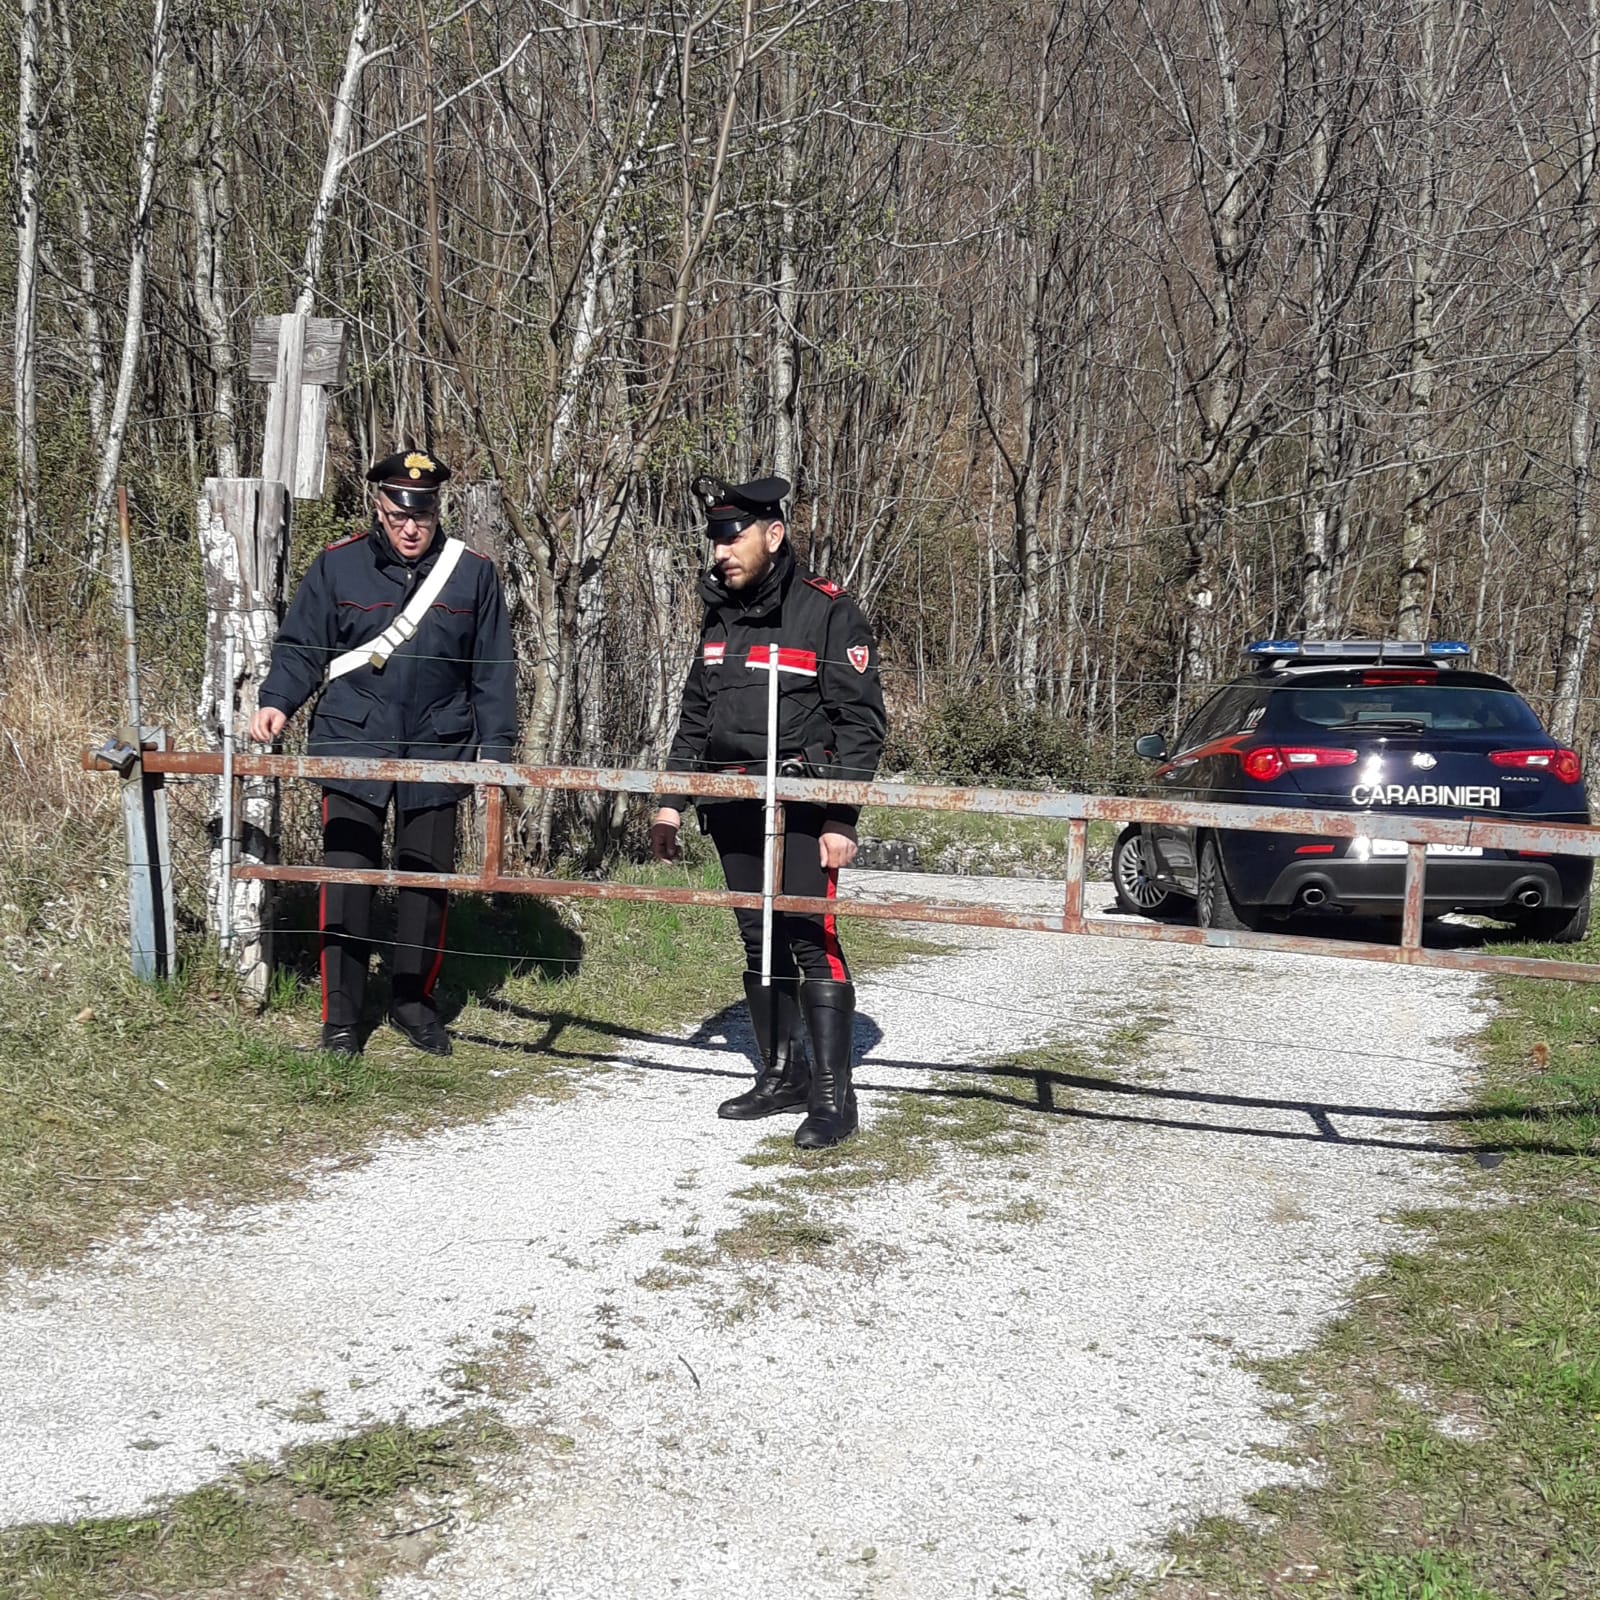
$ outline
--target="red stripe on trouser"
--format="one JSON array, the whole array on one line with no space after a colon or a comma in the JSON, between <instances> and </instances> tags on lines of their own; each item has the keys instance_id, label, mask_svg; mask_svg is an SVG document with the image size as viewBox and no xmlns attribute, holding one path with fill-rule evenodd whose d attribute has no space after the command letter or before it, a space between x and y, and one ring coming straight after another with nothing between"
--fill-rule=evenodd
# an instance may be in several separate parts
<instances>
[{"instance_id":1,"label":"red stripe on trouser","mask_svg":"<svg viewBox=\"0 0 1600 1600\"><path fill-rule=\"evenodd\" d=\"M443 957L445 952L445 937L448 915L448 902L441 910L438 949L432 966L422 986L422 994L425 998L430 997L442 966Z\"/></svg>"},{"instance_id":2,"label":"red stripe on trouser","mask_svg":"<svg viewBox=\"0 0 1600 1600\"><path fill-rule=\"evenodd\" d=\"M326 917L327 884L323 883L319 890L319 965L322 993L322 1008L321 1019L324 1024L328 1021L328 987ZM322 805L322 817L325 841L328 822L328 798L325 790Z\"/></svg>"},{"instance_id":3,"label":"red stripe on trouser","mask_svg":"<svg viewBox=\"0 0 1600 1600\"><path fill-rule=\"evenodd\" d=\"M843 960L843 953L837 934L835 916L830 913L823 918L824 940L824 949L833 981L842 983L849 981L848 972ZM826 879L826 897L833 900L836 896L838 872L836 868L828 868Z\"/></svg>"}]
</instances>

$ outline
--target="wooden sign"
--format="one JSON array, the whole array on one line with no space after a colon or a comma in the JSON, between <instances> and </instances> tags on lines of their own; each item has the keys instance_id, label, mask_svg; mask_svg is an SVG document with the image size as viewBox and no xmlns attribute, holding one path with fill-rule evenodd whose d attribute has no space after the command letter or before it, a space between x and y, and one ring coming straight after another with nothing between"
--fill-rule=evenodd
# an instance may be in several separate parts
<instances>
[{"instance_id":1,"label":"wooden sign","mask_svg":"<svg viewBox=\"0 0 1600 1600\"><path fill-rule=\"evenodd\" d=\"M260 477L286 485L294 499L318 499L323 494L326 458L328 389L346 381L349 342L346 325L338 320L293 315L255 320L252 327L250 378L270 384Z\"/></svg>"}]
</instances>

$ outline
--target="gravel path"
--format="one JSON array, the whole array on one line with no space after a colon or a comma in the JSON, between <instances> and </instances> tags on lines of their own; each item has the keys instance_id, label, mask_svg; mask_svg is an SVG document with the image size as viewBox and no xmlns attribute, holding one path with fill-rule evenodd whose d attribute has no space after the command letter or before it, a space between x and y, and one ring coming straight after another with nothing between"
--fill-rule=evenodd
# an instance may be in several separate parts
<instances>
[{"instance_id":1,"label":"gravel path","mask_svg":"<svg viewBox=\"0 0 1600 1600\"><path fill-rule=\"evenodd\" d=\"M1083 1596L1106 1563L1146 1565L1168 1529L1293 1475L1262 1452L1287 1441L1241 1361L1305 1347L1374 1255L1399 1242L1392 1213L1448 1196L1451 1134L1437 1113L1462 1101L1471 1067L1456 1045L1480 1023L1474 979L1334 960L946 928L953 949L861 984L863 1109L869 1123L885 1091L956 1085L1029 1100L1044 1139L1026 1159L949 1155L929 1178L808 1202L848 1243L833 1264L729 1262L664 1274L663 1251L701 1246L748 1211L736 1194L759 1177L738 1159L766 1131L717 1122L713 1103L747 1074L740 1035L651 1044L562 1103L538 1102L488 1123L382 1149L369 1164L317 1178L306 1198L209 1217L176 1215L75 1271L13 1277L0 1286L1 1524L124 1510L214 1478L233 1461L400 1413L425 1421L461 1404L450 1369L514 1334L522 1378L503 1414L531 1442L507 1471L493 1516L462 1531L423 1573L389 1583L388 1600L649 1596ZM1100 1040L1111 1025L1166 1019L1105 1091L1074 1084L1047 1113L1027 1080L951 1073L1054 1039ZM940 894L1053 905L1060 886L996 880L941 885ZM927 893L926 878L856 873L849 892Z\"/></svg>"}]
</instances>

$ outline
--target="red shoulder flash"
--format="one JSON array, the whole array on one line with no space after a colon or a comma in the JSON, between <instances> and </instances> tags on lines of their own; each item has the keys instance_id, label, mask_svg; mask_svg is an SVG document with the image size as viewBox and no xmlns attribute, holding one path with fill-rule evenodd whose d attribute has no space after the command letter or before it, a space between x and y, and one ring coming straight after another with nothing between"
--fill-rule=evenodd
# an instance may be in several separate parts
<instances>
[{"instance_id":1,"label":"red shoulder flash","mask_svg":"<svg viewBox=\"0 0 1600 1600\"><path fill-rule=\"evenodd\" d=\"M806 583L824 594L831 599L840 597L844 591L837 585L831 581L820 577L812 576L805 579Z\"/></svg>"},{"instance_id":2,"label":"red shoulder flash","mask_svg":"<svg viewBox=\"0 0 1600 1600\"><path fill-rule=\"evenodd\" d=\"M368 531L364 530L327 545L324 551L332 551L365 539Z\"/></svg>"}]
</instances>

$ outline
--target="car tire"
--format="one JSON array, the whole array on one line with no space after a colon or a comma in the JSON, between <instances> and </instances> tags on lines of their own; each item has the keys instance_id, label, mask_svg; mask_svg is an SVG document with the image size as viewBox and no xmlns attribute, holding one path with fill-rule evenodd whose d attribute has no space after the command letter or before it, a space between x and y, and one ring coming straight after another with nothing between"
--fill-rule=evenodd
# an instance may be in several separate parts
<instances>
[{"instance_id":1,"label":"car tire","mask_svg":"<svg viewBox=\"0 0 1600 1600\"><path fill-rule=\"evenodd\" d=\"M1126 914L1157 918L1171 910L1176 893L1147 874L1141 843L1141 830L1139 824L1129 824L1116 839L1111 858L1111 875L1117 905Z\"/></svg>"},{"instance_id":2,"label":"car tire","mask_svg":"<svg viewBox=\"0 0 1600 1600\"><path fill-rule=\"evenodd\" d=\"M1586 893L1577 906L1571 908L1545 907L1517 918L1516 925L1529 939L1547 943L1576 943L1583 940L1588 930L1590 914L1590 895Z\"/></svg>"},{"instance_id":3,"label":"car tire","mask_svg":"<svg viewBox=\"0 0 1600 1600\"><path fill-rule=\"evenodd\" d=\"M1200 927L1231 931L1253 931L1259 923L1261 913L1255 908L1241 905L1234 900L1225 878L1218 845L1214 838L1207 836L1202 847L1198 872L1196 910Z\"/></svg>"}]
</instances>

